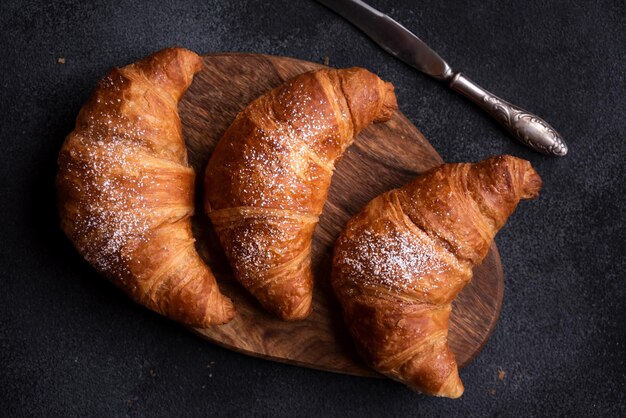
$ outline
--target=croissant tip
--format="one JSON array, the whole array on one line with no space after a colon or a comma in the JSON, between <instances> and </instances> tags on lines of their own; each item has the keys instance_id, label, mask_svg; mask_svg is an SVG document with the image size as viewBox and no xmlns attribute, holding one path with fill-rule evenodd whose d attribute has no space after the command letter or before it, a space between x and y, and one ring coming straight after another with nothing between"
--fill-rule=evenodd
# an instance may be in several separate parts
<instances>
[{"instance_id":1,"label":"croissant tip","mask_svg":"<svg viewBox=\"0 0 626 418\"><path fill-rule=\"evenodd\" d=\"M454 383L452 387L445 387L440 389L440 391L430 393L428 392L423 392L418 389L414 389L419 393L423 393L437 397L443 398L456 399L460 398L464 393L464 387L461 381L457 378L457 382Z\"/></svg>"},{"instance_id":2,"label":"croissant tip","mask_svg":"<svg viewBox=\"0 0 626 418\"><path fill-rule=\"evenodd\" d=\"M223 306L223 310L222 319L220 323L220 324L224 324L229 322L235 317L236 313L236 309L231 299L224 297Z\"/></svg>"},{"instance_id":3,"label":"croissant tip","mask_svg":"<svg viewBox=\"0 0 626 418\"><path fill-rule=\"evenodd\" d=\"M312 311L312 306L311 299L308 299L308 301L306 300L294 310L287 312L281 312L280 315L281 318L286 321L300 321L305 319L309 316Z\"/></svg>"},{"instance_id":4,"label":"croissant tip","mask_svg":"<svg viewBox=\"0 0 626 418\"><path fill-rule=\"evenodd\" d=\"M305 319L309 316L312 311L312 293L308 293L297 299L291 301L287 307L284 306L273 311L276 315L285 321L300 321ZM267 308L270 309L269 305Z\"/></svg>"},{"instance_id":5,"label":"croissant tip","mask_svg":"<svg viewBox=\"0 0 626 418\"><path fill-rule=\"evenodd\" d=\"M543 182L541 178L537 172L536 172L528 162L528 168L524 175L523 185L523 193L522 198L527 199L532 199L538 197L539 193L543 186Z\"/></svg>"},{"instance_id":6,"label":"croissant tip","mask_svg":"<svg viewBox=\"0 0 626 418\"><path fill-rule=\"evenodd\" d=\"M478 164L487 164L496 167L502 164L500 167L512 167L512 169L520 175L517 179L521 182L521 192L520 199L533 199L537 197L543 186L543 182L541 178L529 161L510 155L505 154L488 158Z\"/></svg>"},{"instance_id":7,"label":"croissant tip","mask_svg":"<svg viewBox=\"0 0 626 418\"><path fill-rule=\"evenodd\" d=\"M444 396L451 399L456 399L460 398L463 394L464 392L464 388L461 382L454 389L454 390L443 395Z\"/></svg>"},{"instance_id":8,"label":"croissant tip","mask_svg":"<svg viewBox=\"0 0 626 418\"><path fill-rule=\"evenodd\" d=\"M394 92L394 85L388 82L384 82L384 89L385 97L383 102L378 116L374 119L374 123L385 122L392 118L391 117L394 112L398 109L398 105L396 96Z\"/></svg>"},{"instance_id":9,"label":"croissant tip","mask_svg":"<svg viewBox=\"0 0 626 418\"><path fill-rule=\"evenodd\" d=\"M221 311L213 313L213 314L205 318L202 322L198 323L193 323L189 325L200 328L208 328L217 325L223 325L228 323L234 318L236 314L236 310L231 300L225 297Z\"/></svg>"},{"instance_id":10,"label":"croissant tip","mask_svg":"<svg viewBox=\"0 0 626 418\"><path fill-rule=\"evenodd\" d=\"M236 314L236 310L233 304L230 300L228 300L228 304L224 309L223 321L222 324L230 322L235 316Z\"/></svg>"},{"instance_id":11,"label":"croissant tip","mask_svg":"<svg viewBox=\"0 0 626 418\"><path fill-rule=\"evenodd\" d=\"M286 313L280 314L280 318L285 321L292 322L305 320L309 315L310 315L311 311L309 308L309 310L302 313Z\"/></svg>"}]
</instances>

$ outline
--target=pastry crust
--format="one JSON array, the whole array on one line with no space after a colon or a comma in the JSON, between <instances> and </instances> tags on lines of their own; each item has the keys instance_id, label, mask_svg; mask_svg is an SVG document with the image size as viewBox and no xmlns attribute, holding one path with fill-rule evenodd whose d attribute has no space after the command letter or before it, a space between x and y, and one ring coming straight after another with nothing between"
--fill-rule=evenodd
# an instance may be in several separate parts
<instances>
[{"instance_id":1,"label":"pastry crust","mask_svg":"<svg viewBox=\"0 0 626 418\"><path fill-rule=\"evenodd\" d=\"M476 164L444 164L425 173L406 186L383 194L374 199L357 215L350 220L336 243L333 262L332 285L343 308L345 322L363 358L374 369L423 393L454 398L461 396L464 389L458 373L456 360L448 345L448 324L452 301L471 279L473 267L481 262L488 252L495 235L515 209L519 201L536 197L541 187L541 179L528 162L511 156L497 156Z\"/></svg>"},{"instance_id":2,"label":"pastry crust","mask_svg":"<svg viewBox=\"0 0 626 418\"><path fill-rule=\"evenodd\" d=\"M170 48L158 52L136 63L109 72L79 113L74 131L65 139L58 160L59 169L57 177L58 201L62 228L84 258L136 301L157 312L188 325L200 327L228 322L234 315L233 303L220 293L213 275L195 250L190 218L194 211L194 170L187 165L187 154L177 109L178 102L192 81L194 74L202 68L202 59L196 53L180 48Z\"/></svg>"},{"instance_id":3,"label":"pastry crust","mask_svg":"<svg viewBox=\"0 0 626 418\"><path fill-rule=\"evenodd\" d=\"M221 139L212 155L206 170L205 183L205 207L232 267L236 278L256 297L264 308L286 320L304 319L310 312L312 296L311 247L313 234L326 199L335 163L359 132L372 122L387 121L397 106L392 86L363 68L342 69L324 69L299 75L257 99L240 113Z\"/></svg>"}]
</instances>

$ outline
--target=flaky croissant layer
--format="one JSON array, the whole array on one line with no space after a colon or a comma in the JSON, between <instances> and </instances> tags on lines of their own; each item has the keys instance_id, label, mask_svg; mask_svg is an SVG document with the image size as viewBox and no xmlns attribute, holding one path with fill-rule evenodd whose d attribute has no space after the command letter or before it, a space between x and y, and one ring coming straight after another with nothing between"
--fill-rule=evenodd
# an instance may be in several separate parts
<instances>
[{"instance_id":1,"label":"flaky croissant layer","mask_svg":"<svg viewBox=\"0 0 626 418\"><path fill-rule=\"evenodd\" d=\"M235 276L259 301L267 310L287 320L304 319L311 310L313 283L311 268L311 248L313 232L326 199L335 162L353 141L355 135L371 123L386 121L397 107L392 85L364 69L352 68L343 70L325 69L299 75L257 99L239 114L219 142L207 166L205 180L205 206L233 269Z\"/></svg>"},{"instance_id":2,"label":"flaky croissant layer","mask_svg":"<svg viewBox=\"0 0 626 418\"><path fill-rule=\"evenodd\" d=\"M194 211L193 198L194 170L187 165L187 155L177 108L178 102L191 83L194 75L202 68L202 58L192 52L181 48L170 48L156 53L136 63L113 70L100 82L92 97L81 109L74 130L65 140L58 159L59 170L57 177L58 201L62 228L86 260L139 303L182 323L201 327L229 321L235 315L232 303L220 293L212 273L195 251L190 218Z\"/></svg>"},{"instance_id":3,"label":"flaky croissant layer","mask_svg":"<svg viewBox=\"0 0 626 418\"><path fill-rule=\"evenodd\" d=\"M458 373L456 360L448 345L448 325L452 301L472 277L472 268L486 256L495 235L515 209L520 200L536 197L541 187L541 179L528 162L511 156L498 156L473 164L444 164L425 173L408 185L381 195L374 199L357 215L351 219L337 241L333 262L332 285L343 308L345 322L362 356L374 369L423 393L454 398L461 396L464 389Z\"/></svg>"}]
</instances>

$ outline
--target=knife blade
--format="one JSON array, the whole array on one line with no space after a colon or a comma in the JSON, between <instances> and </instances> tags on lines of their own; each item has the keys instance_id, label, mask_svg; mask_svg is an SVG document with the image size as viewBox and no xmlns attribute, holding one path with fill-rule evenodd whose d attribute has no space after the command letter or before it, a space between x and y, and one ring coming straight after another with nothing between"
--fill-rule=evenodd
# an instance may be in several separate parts
<instances>
[{"instance_id":1,"label":"knife blade","mask_svg":"<svg viewBox=\"0 0 626 418\"><path fill-rule=\"evenodd\" d=\"M409 65L438 80L447 83L449 87L466 97L480 107L496 120L517 139L529 148L547 155L562 156L567 154L568 148L563 139L549 124L539 117L504 100L484 89L460 72L453 71L449 64L422 40L395 20L359 0L316 0L347 20L362 31L387 52Z\"/></svg>"},{"instance_id":2,"label":"knife blade","mask_svg":"<svg viewBox=\"0 0 626 418\"><path fill-rule=\"evenodd\" d=\"M418 37L396 21L361 1L317 0L321 3L349 21L365 33L376 43L386 51L411 66L439 80L445 80L453 75L450 67L440 56Z\"/></svg>"}]
</instances>

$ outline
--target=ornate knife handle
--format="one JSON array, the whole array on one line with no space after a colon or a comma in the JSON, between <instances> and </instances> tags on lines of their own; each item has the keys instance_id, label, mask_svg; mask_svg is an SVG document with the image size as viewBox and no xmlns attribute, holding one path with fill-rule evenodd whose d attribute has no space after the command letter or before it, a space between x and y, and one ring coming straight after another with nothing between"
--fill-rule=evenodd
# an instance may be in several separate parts
<instances>
[{"instance_id":1,"label":"ornate knife handle","mask_svg":"<svg viewBox=\"0 0 626 418\"><path fill-rule=\"evenodd\" d=\"M517 139L530 148L547 155L556 156L563 156L567 154L568 148L561 136L547 122L535 115L523 109L517 107L499 98L481 87L459 72L454 75L449 83L449 87L463 95L479 106L495 119Z\"/></svg>"}]
</instances>

